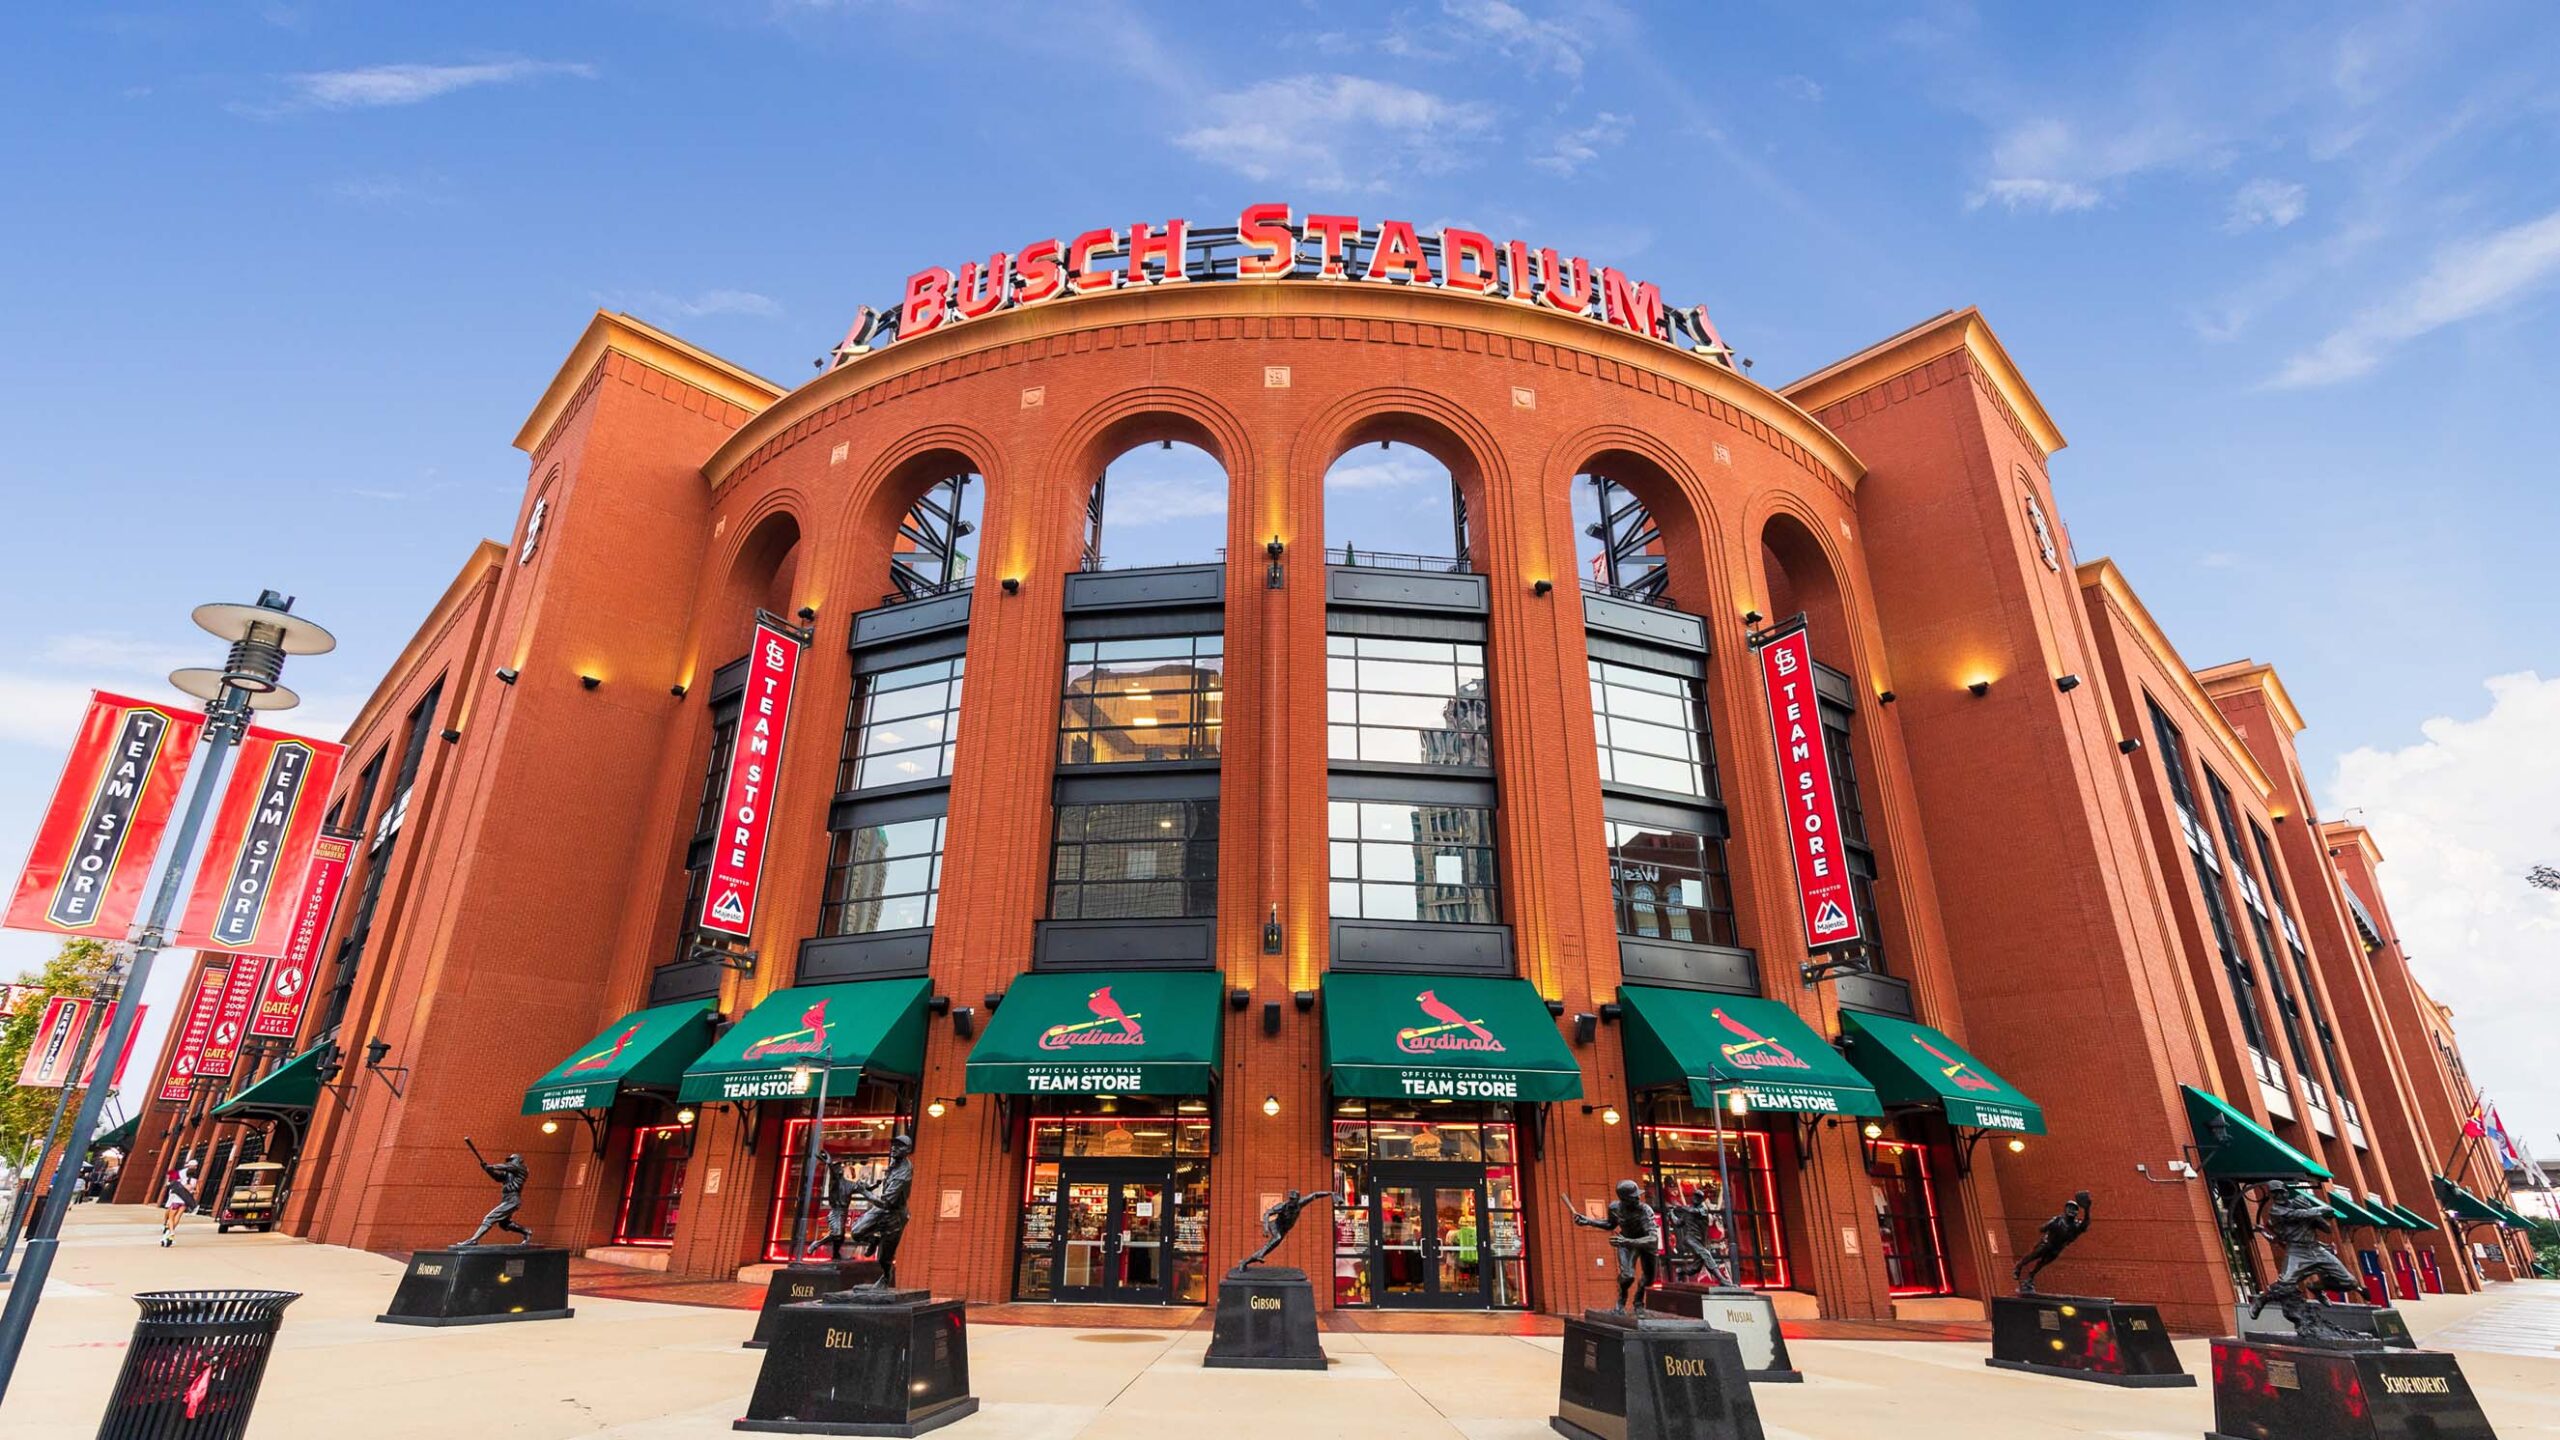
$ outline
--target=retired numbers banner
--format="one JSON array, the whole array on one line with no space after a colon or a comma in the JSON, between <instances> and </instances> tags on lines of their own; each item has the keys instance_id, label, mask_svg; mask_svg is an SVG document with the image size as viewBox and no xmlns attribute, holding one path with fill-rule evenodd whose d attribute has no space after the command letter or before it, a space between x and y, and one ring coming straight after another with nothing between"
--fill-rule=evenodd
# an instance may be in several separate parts
<instances>
[{"instance_id":1,"label":"retired numbers banner","mask_svg":"<svg viewBox=\"0 0 2560 1440\"><path fill-rule=\"evenodd\" d=\"M295 1039L316 978L320 951L329 934L357 837L324 833L316 842L290 942L264 976L247 1033L253 1038Z\"/></svg>"},{"instance_id":2,"label":"retired numbers banner","mask_svg":"<svg viewBox=\"0 0 2560 1440\"><path fill-rule=\"evenodd\" d=\"M252 727L245 736L197 872L194 889L172 945L275 957L285 951L295 927L296 908L322 823L323 809L344 755L342 746Z\"/></svg>"},{"instance_id":3,"label":"retired numbers banner","mask_svg":"<svg viewBox=\"0 0 2560 1440\"><path fill-rule=\"evenodd\" d=\"M139 906L142 888L204 727L200 714L95 691L5 917L9 927L116 940L124 939Z\"/></svg>"},{"instance_id":4,"label":"retired numbers banner","mask_svg":"<svg viewBox=\"0 0 2560 1440\"><path fill-rule=\"evenodd\" d=\"M197 1074L216 1078L231 1078L247 1031L247 1025L269 961L264 956L234 955L229 958L226 982L219 993L212 1026L197 1068Z\"/></svg>"},{"instance_id":5,"label":"retired numbers banner","mask_svg":"<svg viewBox=\"0 0 2560 1440\"><path fill-rule=\"evenodd\" d=\"M736 737L732 750L702 909L695 919L700 928L744 937L751 932L773 801L773 779L777 773L802 646L800 639L771 621L758 620Z\"/></svg>"},{"instance_id":6,"label":"retired numbers banner","mask_svg":"<svg viewBox=\"0 0 2560 1440\"><path fill-rule=\"evenodd\" d=\"M199 1071L205 1047L212 1035L213 1022L223 988L227 982L227 972L207 970L198 985L173 1038L174 1051L157 1098L163 1101L184 1101L190 1094L191 1083Z\"/></svg>"},{"instance_id":7,"label":"retired numbers banner","mask_svg":"<svg viewBox=\"0 0 2560 1440\"><path fill-rule=\"evenodd\" d=\"M1758 655L1766 689L1789 824L1794 869L1809 949L1819 949L1855 943L1863 938L1840 834L1834 778L1821 727L1807 630L1801 628L1760 644Z\"/></svg>"}]
</instances>

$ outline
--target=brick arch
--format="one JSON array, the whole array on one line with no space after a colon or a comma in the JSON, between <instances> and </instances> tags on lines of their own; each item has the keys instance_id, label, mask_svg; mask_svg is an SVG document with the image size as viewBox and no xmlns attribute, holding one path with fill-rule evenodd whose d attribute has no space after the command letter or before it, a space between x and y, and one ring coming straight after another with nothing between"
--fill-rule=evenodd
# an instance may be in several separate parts
<instances>
[{"instance_id":1,"label":"brick arch","mask_svg":"<svg viewBox=\"0 0 2560 1440\"><path fill-rule=\"evenodd\" d=\"M1432 392L1397 386L1360 390L1337 401L1302 426L1287 468L1300 501L1295 513L1314 516L1318 536L1324 536L1323 480L1333 465L1352 450L1374 441L1402 441L1426 452L1450 471L1471 515L1471 549L1482 550L1480 537L1496 516L1508 517L1512 471L1498 438L1470 411ZM1474 553L1468 557L1478 570L1490 572L1489 556ZM1516 538L1508 518L1490 533L1509 539Z\"/></svg>"},{"instance_id":2,"label":"brick arch","mask_svg":"<svg viewBox=\"0 0 2560 1440\"><path fill-rule=\"evenodd\" d=\"M869 609L888 588L891 542L903 517L928 485L958 466L976 474L985 488L983 504L988 520L994 515L1000 490L1002 448L986 433L959 422L939 422L902 433L871 456L836 503L822 559L831 591L844 596L847 609Z\"/></svg>"},{"instance_id":3,"label":"brick arch","mask_svg":"<svg viewBox=\"0 0 2560 1440\"><path fill-rule=\"evenodd\" d=\"M1727 572L1730 562L1714 499L1699 471L1681 453L1652 434L1629 426L1603 423L1571 434L1554 446L1541 488L1551 509L1557 496L1564 496L1566 523L1571 526L1569 488L1596 467L1609 468L1614 478L1634 492L1662 530L1670 575L1670 595L1676 607L1710 617L1723 615L1733 588ZM1578 557L1579 534L1573 537Z\"/></svg>"},{"instance_id":4,"label":"brick arch","mask_svg":"<svg viewBox=\"0 0 2560 1440\"><path fill-rule=\"evenodd\" d=\"M1813 644L1816 657L1844 671L1861 687L1879 686L1887 673L1879 635L1844 539L1837 532L1838 517L1824 515L1801 497L1778 491L1755 503L1747 517L1745 567L1757 604L1773 622L1801 608L1814 628Z\"/></svg>"}]
</instances>

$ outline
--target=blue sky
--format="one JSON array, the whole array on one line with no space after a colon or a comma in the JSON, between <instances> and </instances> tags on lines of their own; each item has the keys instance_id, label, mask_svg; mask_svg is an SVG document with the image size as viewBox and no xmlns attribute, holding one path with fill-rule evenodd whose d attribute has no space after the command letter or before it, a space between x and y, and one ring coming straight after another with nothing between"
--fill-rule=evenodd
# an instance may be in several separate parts
<instances>
[{"instance_id":1,"label":"blue sky","mask_svg":"<svg viewBox=\"0 0 2560 1440\"><path fill-rule=\"evenodd\" d=\"M343 721L476 539L509 526L523 472L510 437L594 307L625 308L777 380L799 382L860 303L886 304L911 270L1086 227L1180 214L1219 223L1256 199L1531 235L1654 278L1674 301L1704 301L1762 380L1784 382L1950 306L1981 305L2072 442L2054 468L2077 553L2115 555L2195 665L2246 655L2278 664L2312 722L2305 759L2328 808L2459 840L2386 847L2396 890L2460 896L2416 950L2517 1126L2559 1151L2560 1097L2516 999L2548 1000L2560 915L2516 880L2526 856L2560 862L2560 780L2529 719L2560 678L2560 588L2552 584L2560 250L2560 12L2539 4L1804 7L1421 0L1399 7L633 2L542 6L269 4L54 7L18 19L0 69L9 199L0 209L0 477L11 521L0 534L0 851L23 844L82 689L134 685L208 652L183 618L195 601L284 587L346 639L340 654L296 666L314 723ZM2447 794L2547 797L2492 827ZM2476 788L2425 780L2470 765Z\"/></svg>"}]
</instances>

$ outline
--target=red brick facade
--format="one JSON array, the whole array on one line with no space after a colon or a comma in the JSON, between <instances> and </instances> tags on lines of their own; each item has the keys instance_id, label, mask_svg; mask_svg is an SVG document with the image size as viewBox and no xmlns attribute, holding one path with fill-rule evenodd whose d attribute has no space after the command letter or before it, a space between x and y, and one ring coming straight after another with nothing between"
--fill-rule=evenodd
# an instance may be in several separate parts
<instances>
[{"instance_id":1,"label":"red brick facade","mask_svg":"<svg viewBox=\"0 0 2560 1440\"><path fill-rule=\"evenodd\" d=\"M2044 1104L2053 1127L2016 1154L1921 1121L1952 1296L2001 1294L2012 1258L2073 1189L2096 1192L2099 1224L2072 1254L2072 1288L2156 1300L2180 1329L2225 1329L2234 1288L2208 1188L2166 1168L2192 1151L2178 1086L2217 1092L2366 1191L2424 1210L2455 1110L2432 1034L2450 1035L2392 947L2358 944L2340 883L2382 914L2368 843L2330 865L2293 756L2290 702L2262 668L2190 673L2107 562L2074 563L2045 466L2062 439L1978 315L1950 314L1776 393L1680 350L1548 310L1418 288L1289 282L1132 288L954 326L857 358L788 393L625 317L598 316L518 439L533 460L510 544L479 550L349 734L348 788L385 755L376 793L343 800L377 827L421 701L436 699L394 847L369 829L329 953L343 952L365 866L390 859L335 1035L350 1053L386 1040L406 1098L352 1059L304 1137L285 1228L326 1242L397 1251L459 1239L489 1194L460 1139L533 1162L524 1215L548 1243L608 1243L632 1141L619 1115L597 1156L577 1124L546 1134L517 1111L528 1082L646 997L683 935L686 853L710 748L709 679L744 651L754 612L817 612L780 777L751 977L725 978L718 1004L731 1018L785 984L822 907L852 618L890 589L889 541L920 488L955 459L986 482L930 981L966 1007L1025 973L1048 898L1064 576L1075 570L1089 479L1129 446L1169 438L1205 448L1229 475L1215 968L1253 1004L1228 1020L1207 1236L1216 1270L1250 1246L1263 1198L1328 1172L1321 1016L1285 1004L1276 1036L1248 1018L1321 984L1328 966L1325 471L1347 449L1384 440L1423 449L1451 470L1485 579L1501 893L1520 975L1569 1017L1611 1008L1621 982L1568 489L1602 463L1660 523L1671 605L1703 620L1737 924L1763 988L1828 1038L1841 1030L1834 987L1808 987L1767 714L1743 615L1807 616L1817 659L1846 676L1887 970L1912 1009ZM2263 1092L2158 766L2146 696L2270 835L2364 1140L2314 1126L2303 1070L2275 1043ZM1011 1298L1024 1177L1019 1110L979 1101L918 1121L916 1212L901 1278L984 1302ZM1946 1311L1892 1293L1859 1127L1762 1116L1797 1309L1849 1318ZM1555 1105L1523 1174L1529 1301L1549 1312L1607 1303L1610 1285L1558 1200L1593 1204L1630 1168L1621 1026L1576 1046L1586 1104ZM721 1277L761 1258L784 1115L701 1105L668 1267ZM969 1041L934 1019L919 1096L961 1096ZM1326 1225L1307 1224L1276 1258L1324 1273ZM2450 1286L2475 1283L2444 1238L2428 1235ZM1272 538L1285 545L1283 584L1266 583ZM168 1131L155 1106L139 1154Z\"/></svg>"}]
</instances>

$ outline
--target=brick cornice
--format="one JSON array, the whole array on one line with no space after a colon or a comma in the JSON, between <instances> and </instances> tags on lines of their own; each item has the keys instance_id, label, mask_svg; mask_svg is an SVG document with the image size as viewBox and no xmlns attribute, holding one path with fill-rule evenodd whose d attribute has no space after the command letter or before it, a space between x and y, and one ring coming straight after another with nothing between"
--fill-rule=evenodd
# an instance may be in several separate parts
<instances>
[{"instance_id":1,"label":"brick cornice","mask_svg":"<svg viewBox=\"0 0 2560 1440\"><path fill-rule=\"evenodd\" d=\"M595 383L597 371L608 354L614 354L660 375L709 402L718 402L739 411L732 424L761 411L785 393L782 387L628 315L597 312L523 424L514 442L517 448L538 454L547 444L562 419L574 413Z\"/></svg>"},{"instance_id":2,"label":"brick cornice","mask_svg":"<svg viewBox=\"0 0 2560 1440\"><path fill-rule=\"evenodd\" d=\"M1780 388L1780 394L1816 415L1829 415L1852 400L1868 401L1878 408L1907 397L1892 386L1952 354L1962 353L1969 374L2020 438L2040 457L2048 457L2068 444L1978 309L1969 307L1943 314Z\"/></svg>"}]
</instances>

